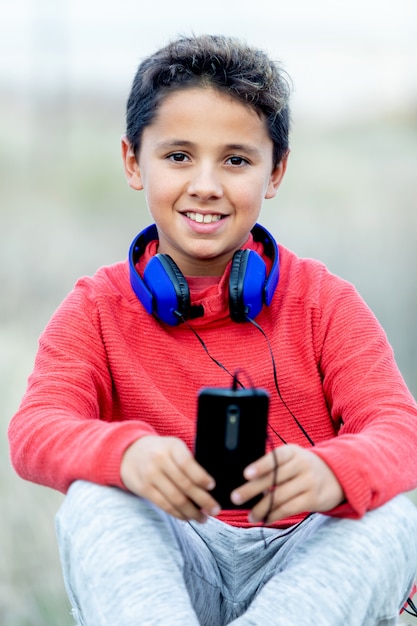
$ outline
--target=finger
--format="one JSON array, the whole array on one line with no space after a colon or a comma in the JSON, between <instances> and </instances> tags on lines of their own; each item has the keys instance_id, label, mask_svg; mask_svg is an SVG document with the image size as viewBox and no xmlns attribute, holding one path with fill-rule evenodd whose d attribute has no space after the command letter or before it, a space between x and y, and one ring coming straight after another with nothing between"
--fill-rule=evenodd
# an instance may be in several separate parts
<instances>
[{"instance_id":1,"label":"finger","mask_svg":"<svg viewBox=\"0 0 417 626\"><path fill-rule=\"evenodd\" d=\"M158 487L172 506L186 516L195 517L195 510L202 511L210 515L217 515L221 509L219 505L206 488L207 482L211 488L214 487L214 480L192 459L191 464L187 461L183 466L179 466L174 462L167 465L162 474L158 482ZM203 483L203 487L197 482Z\"/></svg>"},{"instance_id":2,"label":"finger","mask_svg":"<svg viewBox=\"0 0 417 626\"><path fill-rule=\"evenodd\" d=\"M180 489L186 493L190 499L194 501L200 508L210 515L217 515L220 510L220 505L209 492L215 487L215 482L213 478L195 459L192 455L183 457L174 455L175 465L172 470L172 475Z\"/></svg>"},{"instance_id":3,"label":"finger","mask_svg":"<svg viewBox=\"0 0 417 626\"><path fill-rule=\"evenodd\" d=\"M298 446L287 444L274 449L270 452L245 468L244 473L244 477L249 480L263 476L274 470L276 471L282 468L295 459Z\"/></svg>"},{"instance_id":4,"label":"finger","mask_svg":"<svg viewBox=\"0 0 417 626\"><path fill-rule=\"evenodd\" d=\"M268 493L264 497L252 510L250 516L250 521L265 521L265 523L271 523L280 519L301 513L309 512L311 509L311 495L308 489L302 480L296 479L276 488Z\"/></svg>"},{"instance_id":5,"label":"finger","mask_svg":"<svg viewBox=\"0 0 417 626\"><path fill-rule=\"evenodd\" d=\"M190 478L193 483L208 491L212 490L215 486L215 482L213 478L194 458L187 447L185 450L177 449L173 451L172 457L175 464L185 476Z\"/></svg>"},{"instance_id":6,"label":"finger","mask_svg":"<svg viewBox=\"0 0 417 626\"><path fill-rule=\"evenodd\" d=\"M255 496L270 490L296 478L299 473L299 469L295 456L291 450L289 454L284 454L285 462L281 464L274 455L279 450L275 450L247 468L245 472L245 477L253 475L254 477L250 479L244 484L233 491L231 498L234 503L238 505L242 504L249 500Z\"/></svg>"},{"instance_id":7,"label":"finger","mask_svg":"<svg viewBox=\"0 0 417 626\"><path fill-rule=\"evenodd\" d=\"M258 479L251 480L234 490L233 491L230 496L232 501L235 505L241 505L255 497L266 492L269 492L273 484L273 476L271 473Z\"/></svg>"},{"instance_id":8,"label":"finger","mask_svg":"<svg viewBox=\"0 0 417 626\"><path fill-rule=\"evenodd\" d=\"M266 475L270 473L274 468L277 464L278 459L274 456L273 451L264 456L260 459L246 467L243 473L244 477L249 481Z\"/></svg>"},{"instance_id":9,"label":"finger","mask_svg":"<svg viewBox=\"0 0 417 626\"><path fill-rule=\"evenodd\" d=\"M190 515L190 510L189 503L193 504L192 515L196 509L207 515L215 516L219 514L221 508L219 504L207 490L193 483L185 476L179 474L174 476L175 483L172 476L167 477L166 487L167 491L165 491L166 496L173 505L186 515Z\"/></svg>"},{"instance_id":10,"label":"finger","mask_svg":"<svg viewBox=\"0 0 417 626\"><path fill-rule=\"evenodd\" d=\"M152 485L151 490L152 501L159 507L171 515L183 520L189 520L193 519L202 523L208 518L205 512L183 492L178 489L167 477L161 477L157 485Z\"/></svg>"},{"instance_id":11,"label":"finger","mask_svg":"<svg viewBox=\"0 0 417 626\"><path fill-rule=\"evenodd\" d=\"M308 494L302 493L280 505L272 507L271 510L267 509L263 517L255 516L252 510L249 516L251 522L256 520L262 521L266 524L271 524L277 521L295 516L301 514L306 514L311 512L308 502L309 501Z\"/></svg>"}]
</instances>

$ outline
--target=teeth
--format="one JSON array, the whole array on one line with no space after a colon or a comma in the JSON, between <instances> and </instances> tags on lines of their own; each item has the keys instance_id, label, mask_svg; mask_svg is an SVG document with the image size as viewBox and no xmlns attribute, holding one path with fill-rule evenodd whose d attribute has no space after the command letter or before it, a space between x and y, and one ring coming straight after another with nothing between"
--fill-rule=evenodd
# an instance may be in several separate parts
<instances>
[{"instance_id":1,"label":"teeth","mask_svg":"<svg viewBox=\"0 0 417 626\"><path fill-rule=\"evenodd\" d=\"M187 212L186 215L188 218L199 223L211 223L219 221L221 218L221 216L217 214L206 214L204 215L199 213L191 212Z\"/></svg>"}]
</instances>

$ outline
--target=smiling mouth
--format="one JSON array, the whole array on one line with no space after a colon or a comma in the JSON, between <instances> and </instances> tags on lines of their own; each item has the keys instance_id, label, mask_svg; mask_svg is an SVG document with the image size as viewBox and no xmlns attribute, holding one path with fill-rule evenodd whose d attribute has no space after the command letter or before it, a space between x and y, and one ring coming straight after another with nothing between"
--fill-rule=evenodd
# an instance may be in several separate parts
<instances>
[{"instance_id":1,"label":"smiling mouth","mask_svg":"<svg viewBox=\"0 0 417 626\"><path fill-rule=\"evenodd\" d=\"M185 212L186 217L198 223L203 223L208 224L217 222L221 220L223 216L218 214L204 214L193 212Z\"/></svg>"}]
</instances>

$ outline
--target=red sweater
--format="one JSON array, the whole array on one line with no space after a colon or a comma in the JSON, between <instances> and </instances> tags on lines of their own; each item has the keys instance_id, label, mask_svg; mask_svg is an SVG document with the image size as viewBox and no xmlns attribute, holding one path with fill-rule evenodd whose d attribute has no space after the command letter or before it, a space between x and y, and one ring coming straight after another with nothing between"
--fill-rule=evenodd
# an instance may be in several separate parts
<instances>
[{"instance_id":1,"label":"red sweater","mask_svg":"<svg viewBox=\"0 0 417 626\"><path fill-rule=\"evenodd\" d=\"M211 361L188 325L166 326L147 313L130 287L127 262L100 269L93 278L81 278L50 321L42 335L34 369L20 407L9 427L12 462L20 476L65 492L72 481L79 479L123 487L120 477L121 457L128 446L142 435L155 434L181 437L192 450L194 440L197 391L204 386L231 386L228 374ZM383 330L352 285L329 273L320 262L299 258L280 245L280 281L270 306L263 309L257 319L272 344L281 396L316 445L313 450L330 466L344 489L347 502L329 513L333 515L358 517L396 495L417 487L417 406L403 380ZM232 372L242 369L254 385L268 389L271 395L270 423L287 443L310 445L276 393L268 345L259 331L249 323L232 323L228 314L228 267L218 285L207 287L192 303L203 303L205 315L191 322L213 356ZM247 512L225 512L219 516L227 523L247 526ZM141 260L142 268L157 245L153 242ZM259 251L260 243L248 245Z\"/></svg>"}]
</instances>

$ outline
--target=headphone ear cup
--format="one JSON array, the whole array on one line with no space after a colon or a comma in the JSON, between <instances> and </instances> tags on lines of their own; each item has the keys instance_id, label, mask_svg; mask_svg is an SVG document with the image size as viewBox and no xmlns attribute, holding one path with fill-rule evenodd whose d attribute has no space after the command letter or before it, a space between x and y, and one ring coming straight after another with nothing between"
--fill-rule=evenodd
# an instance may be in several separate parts
<instances>
[{"instance_id":1,"label":"headphone ear cup","mask_svg":"<svg viewBox=\"0 0 417 626\"><path fill-rule=\"evenodd\" d=\"M187 316L190 306L190 296L189 287L186 279L177 265L169 255L165 254L158 254L156 256L164 267L172 282L176 293L178 305L178 311L185 317Z\"/></svg>"},{"instance_id":2,"label":"headphone ear cup","mask_svg":"<svg viewBox=\"0 0 417 626\"><path fill-rule=\"evenodd\" d=\"M249 249L236 251L233 257L229 281L229 308L231 319L236 322L241 322L246 321L246 315L243 297L244 286L244 280L248 261Z\"/></svg>"},{"instance_id":3,"label":"headphone ear cup","mask_svg":"<svg viewBox=\"0 0 417 626\"><path fill-rule=\"evenodd\" d=\"M233 258L229 282L229 308L231 319L236 322L245 322L248 318L253 319L259 314L262 309L264 302L264 287L266 279L266 266L261 256L253 250L247 249L236 251Z\"/></svg>"},{"instance_id":4,"label":"headphone ear cup","mask_svg":"<svg viewBox=\"0 0 417 626\"><path fill-rule=\"evenodd\" d=\"M150 259L145 269L144 276L144 280L152 293L155 315L164 322L170 325L177 325L182 321L181 318L188 319L190 312L190 294L187 282L181 271L172 258L168 255L159 253Z\"/></svg>"}]
</instances>

